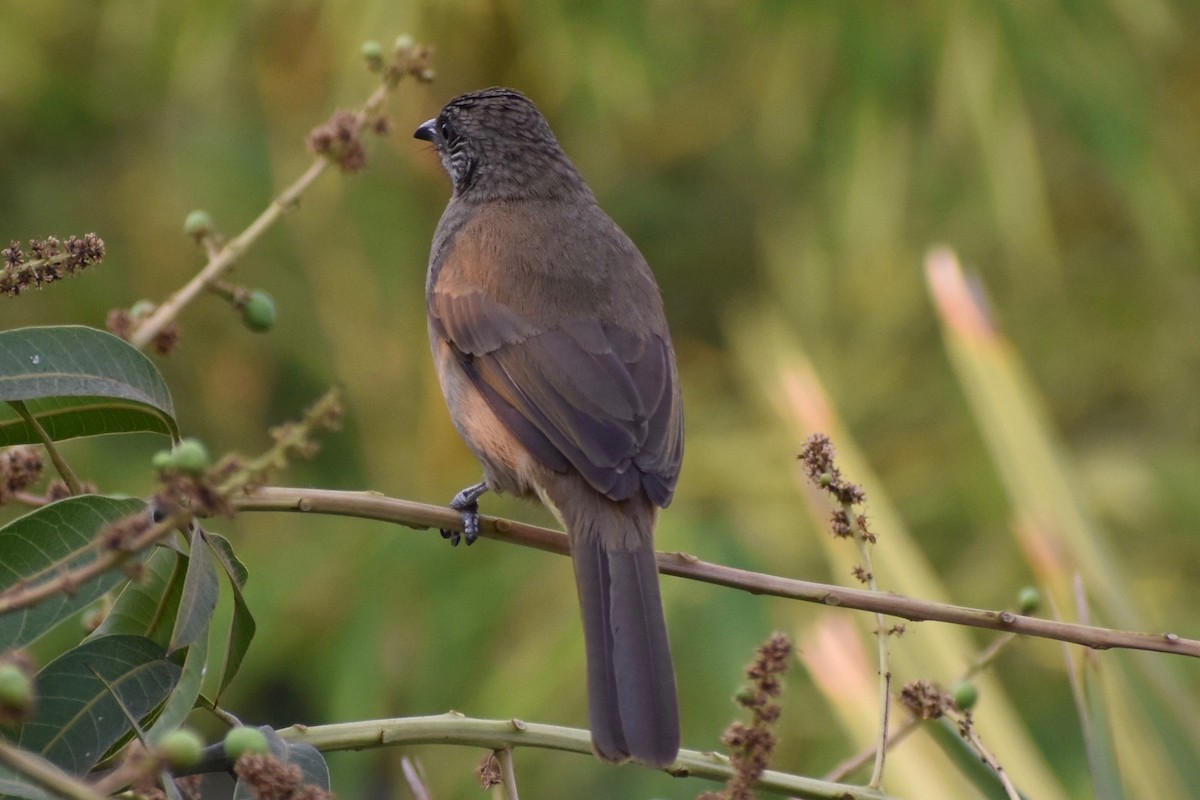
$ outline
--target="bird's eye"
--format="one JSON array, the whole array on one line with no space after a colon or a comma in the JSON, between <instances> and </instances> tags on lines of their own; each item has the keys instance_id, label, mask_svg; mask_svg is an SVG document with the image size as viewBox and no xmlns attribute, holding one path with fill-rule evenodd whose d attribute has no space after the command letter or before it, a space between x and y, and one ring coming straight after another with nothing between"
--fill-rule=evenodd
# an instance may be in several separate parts
<instances>
[{"instance_id":1,"label":"bird's eye","mask_svg":"<svg viewBox=\"0 0 1200 800\"><path fill-rule=\"evenodd\" d=\"M452 133L449 125L444 119L438 122L438 133L443 140L448 142L452 137Z\"/></svg>"}]
</instances>

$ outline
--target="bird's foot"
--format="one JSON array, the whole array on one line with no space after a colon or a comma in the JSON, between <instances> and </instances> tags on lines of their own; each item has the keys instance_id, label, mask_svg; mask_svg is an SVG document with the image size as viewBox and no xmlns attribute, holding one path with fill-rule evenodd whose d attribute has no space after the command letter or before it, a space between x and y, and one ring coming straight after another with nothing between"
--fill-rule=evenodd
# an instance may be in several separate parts
<instances>
[{"instance_id":1,"label":"bird's foot","mask_svg":"<svg viewBox=\"0 0 1200 800\"><path fill-rule=\"evenodd\" d=\"M461 533L456 530L441 529L440 533L443 538L449 539L452 546L458 546L461 536L465 533L465 541L468 546L474 543L479 534L479 527L478 498L489 490L485 481L481 483L468 487L459 492L450 502L449 507L454 510L460 512L463 529Z\"/></svg>"}]
</instances>

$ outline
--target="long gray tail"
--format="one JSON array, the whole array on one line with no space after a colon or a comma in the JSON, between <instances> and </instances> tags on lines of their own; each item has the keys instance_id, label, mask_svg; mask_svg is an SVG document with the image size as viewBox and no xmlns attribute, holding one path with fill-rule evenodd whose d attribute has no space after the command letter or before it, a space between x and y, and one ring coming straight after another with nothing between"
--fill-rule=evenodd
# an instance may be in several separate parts
<instances>
[{"instance_id":1,"label":"long gray tail","mask_svg":"<svg viewBox=\"0 0 1200 800\"><path fill-rule=\"evenodd\" d=\"M674 672L664 618L652 538L653 513L625 515L614 504L590 519L567 519L582 614L588 670L589 714L594 749L599 757L616 763L632 758L649 765L664 767L676 761L680 740L679 720Z\"/></svg>"}]
</instances>

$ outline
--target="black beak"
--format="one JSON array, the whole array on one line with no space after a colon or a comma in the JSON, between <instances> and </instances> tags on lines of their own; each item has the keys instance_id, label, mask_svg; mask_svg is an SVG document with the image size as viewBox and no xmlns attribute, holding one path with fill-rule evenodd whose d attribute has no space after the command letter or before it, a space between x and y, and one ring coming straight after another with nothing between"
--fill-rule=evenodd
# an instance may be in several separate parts
<instances>
[{"instance_id":1,"label":"black beak","mask_svg":"<svg viewBox=\"0 0 1200 800\"><path fill-rule=\"evenodd\" d=\"M436 119L430 119L418 127L412 136L417 139L428 141L432 143L436 143L438 136L436 128Z\"/></svg>"}]
</instances>

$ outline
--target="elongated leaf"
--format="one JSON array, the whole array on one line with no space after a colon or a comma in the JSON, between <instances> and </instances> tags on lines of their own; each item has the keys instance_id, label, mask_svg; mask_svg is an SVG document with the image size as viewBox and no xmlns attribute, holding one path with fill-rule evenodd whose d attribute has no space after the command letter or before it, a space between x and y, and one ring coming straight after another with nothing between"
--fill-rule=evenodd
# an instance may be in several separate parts
<instances>
[{"instance_id":1,"label":"elongated leaf","mask_svg":"<svg viewBox=\"0 0 1200 800\"><path fill-rule=\"evenodd\" d=\"M53 796L25 778L12 772L5 767L0 766L0 797L9 798L9 797L22 798L26 800L53 800Z\"/></svg>"},{"instance_id":2,"label":"elongated leaf","mask_svg":"<svg viewBox=\"0 0 1200 800\"><path fill-rule=\"evenodd\" d=\"M38 509L9 523L0 530L0 592L25 580L31 587L58 576L60 569L43 574L43 570L66 559L61 569L77 568L95 560L99 553L94 549L84 549L105 526L145 508L143 500L89 495L68 498ZM81 610L123 580L123 574L112 569L75 588L72 594L57 594L36 605L0 615L0 651L23 646L33 641L58 623Z\"/></svg>"},{"instance_id":3,"label":"elongated leaf","mask_svg":"<svg viewBox=\"0 0 1200 800\"><path fill-rule=\"evenodd\" d=\"M105 619L93 634L92 638L117 634L137 635L150 639L165 649L169 643L182 592L187 561L178 552L166 547L159 547L154 550L146 561L142 578L125 586Z\"/></svg>"},{"instance_id":4,"label":"elongated leaf","mask_svg":"<svg viewBox=\"0 0 1200 800\"><path fill-rule=\"evenodd\" d=\"M142 719L163 701L178 681L181 667L165 659L164 649L146 638L124 635L113 635L87 641L46 665L35 678L40 702L21 730L20 745L41 755L72 774L83 775L93 767L108 748L131 730L113 692L135 718Z\"/></svg>"},{"instance_id":5,"label":"elongated leaf","mask_svg":"<svg viewBox=\"0 0 1200 800\"><path fill-rule=\"evenodd\" d=\"M0 401L23 400L30 413L54 440L101 434L141 431L159 432L177 436L173 405L166 384L152 362L133 346L106 332L81 326L26 328L0 332ZM6 403L0 403L0 446L39 442L36 432Z\"/></svg>"},{"instance_id":6,"label":"elongated leaf","mask_svg":"<svg viewBox=\"0 0 1200 800\"><path fill-rule=\"evenodd\" d=\"M256 631L256 623L245 600L242 590L248 575L246 568L236 557L228 540L219 535L209 533L206 537L218 560L222 565L230 579L233 590L234 606L221 676L214 701L219 701L220 695L231 682L237 673Z\"/></svg>"},{"instance_id":7,"label":"elongated leaf","mask_svg":"<svg viewBox=\"0 0 1200 800\"><path fill-rule=\"evenodd\" d=\"M207 630L188 646L179 680L147 734L148 741L158 744L163 736L179 727L194 708L201 692L209 650L211 631Z\"/></svg>"},{"instance_id":8,"label":"elongated leaf","mask_svg":"<svg viewBox=\"0 0 1200 800\"><path fill-rule=\"evenodd\" d=\"M330 778L327 764L322 754L312 745L301 743L290 743L283 740L270 726L260 726L259 729L267 738L272 754L282 762L297 765L301 770L303 784L318 786L326 790L330 789ZM252 800L256 797L240 779L235 789L233 800Z\"/></svg>"},{"instance_id":9,"label":"elongated leaf","mask_svg":"<svg viewBox=\"0 0 1200 800\"><path fill-rule=\"evenodd\" d=\"M189 645L207 631L219 598L220 584L212 552L207 544L204 532L196 525L191 536L191 546L188 558L188 565L175 624L168 650L173 652Z\"/></svg>"}]
</instances>

